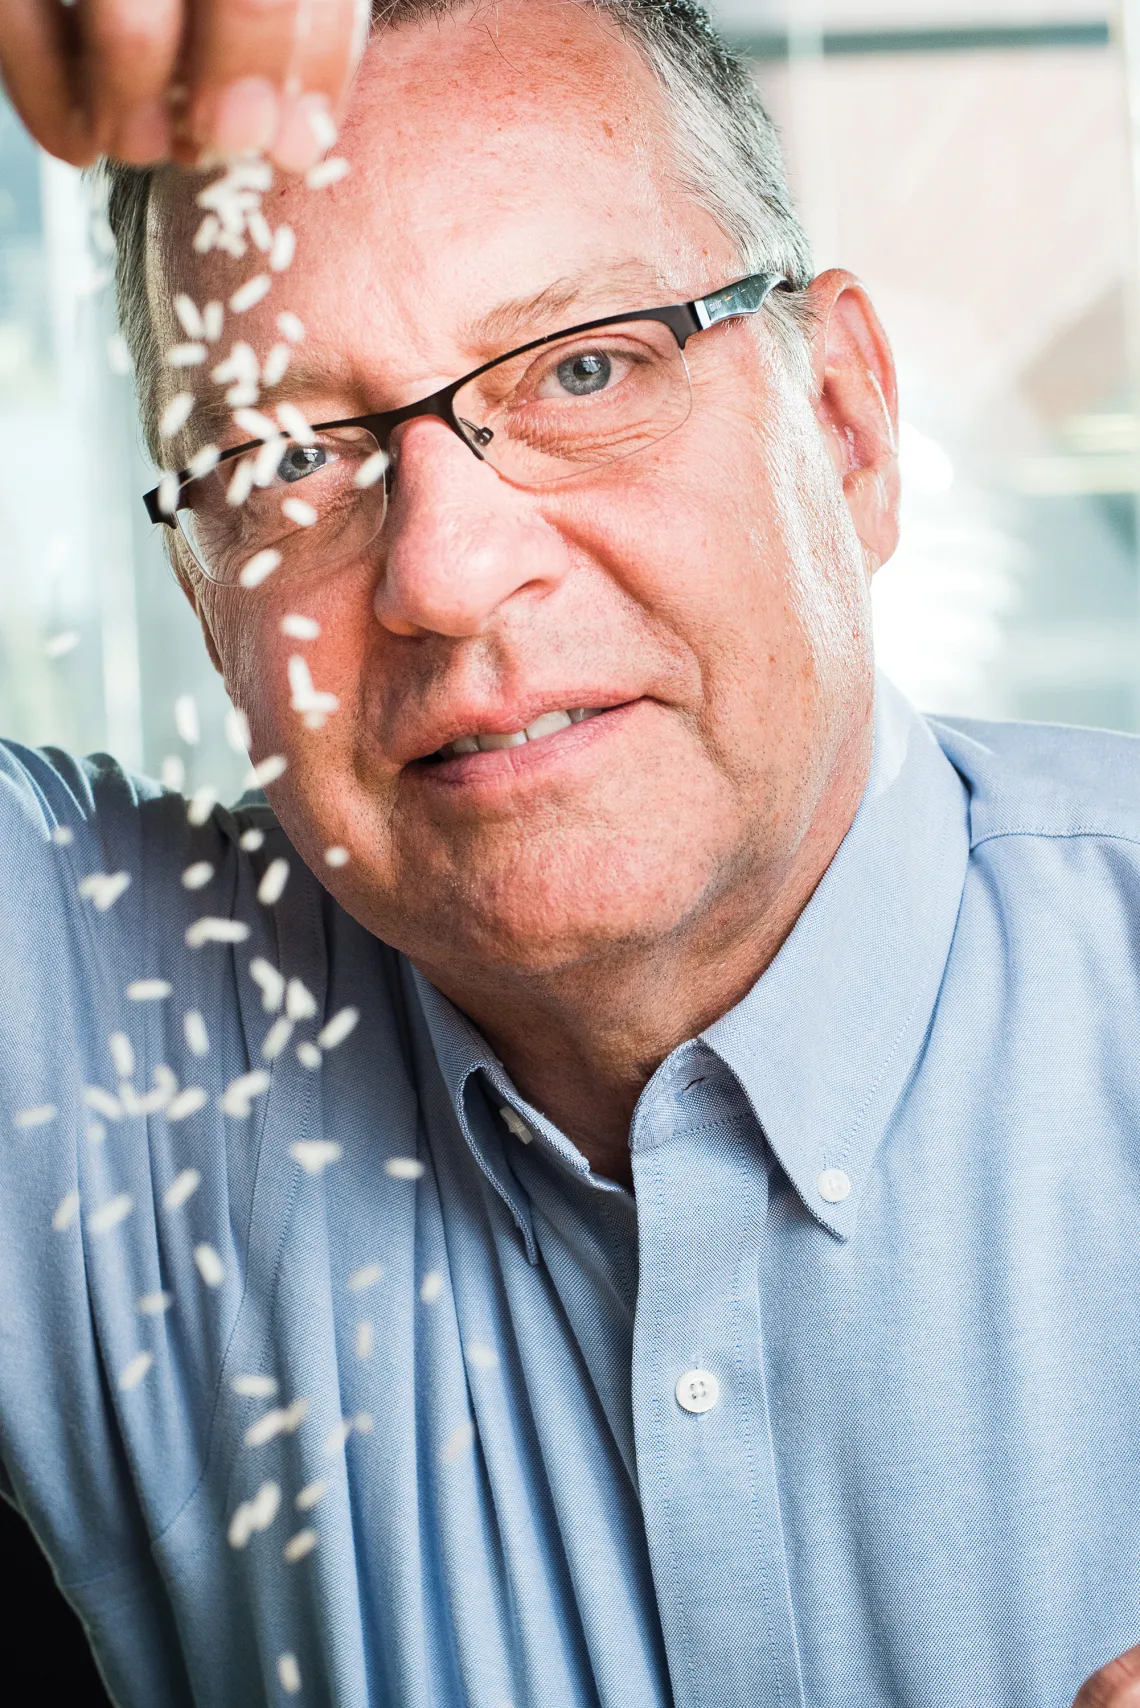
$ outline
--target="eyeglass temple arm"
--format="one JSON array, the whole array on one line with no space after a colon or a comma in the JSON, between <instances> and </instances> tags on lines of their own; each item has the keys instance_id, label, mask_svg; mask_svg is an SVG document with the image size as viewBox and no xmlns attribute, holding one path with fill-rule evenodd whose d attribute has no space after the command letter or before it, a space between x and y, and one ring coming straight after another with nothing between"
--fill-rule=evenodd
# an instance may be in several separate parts
<instances>
[{"instance_id":1,"label":"eyeglass temple arm","mask_svg":"<svg viewBox=\"0 0 1140 1708\"><path fill-rule=\"evenodd\" d=\"M778 273L773 272L753 275L693 303L692 308L703 330L719 322L730 318L758 313L771 293L777 286L789 284L786 277Z\"/></svg>"}]
</instances>

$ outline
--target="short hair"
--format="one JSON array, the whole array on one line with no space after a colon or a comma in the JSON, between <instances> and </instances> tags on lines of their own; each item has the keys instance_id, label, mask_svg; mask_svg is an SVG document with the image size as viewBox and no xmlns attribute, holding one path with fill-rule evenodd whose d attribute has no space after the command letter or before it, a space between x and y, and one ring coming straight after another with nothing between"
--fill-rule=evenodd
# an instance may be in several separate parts
<instances>
[{"instance_id":1,"label":"short hair","mask_svg":"<svg viewBox=\"0 0 1140 1708\"><path fill-rule=\"evenodd\" d=\"M610 18L640 53L662 88L667 113L675 128L680 188L709 212L736 247L745 272L774 271L783 274L793 289L775 294L770 300L785 349L801 352L812 314L804 294L813 274L810 245L792 202L777 132L760 99L748 67L716 32L705 9L691 0L577 0ZM148 208L156 171L107 163L108 218L116 240L116 286L120 323L132 357L147 444L157 464L161 459L155 404L162 365L148 299L146 259ZM460 12L471 0L372 0L373 32Z\"/></svg>"}]
</instances>

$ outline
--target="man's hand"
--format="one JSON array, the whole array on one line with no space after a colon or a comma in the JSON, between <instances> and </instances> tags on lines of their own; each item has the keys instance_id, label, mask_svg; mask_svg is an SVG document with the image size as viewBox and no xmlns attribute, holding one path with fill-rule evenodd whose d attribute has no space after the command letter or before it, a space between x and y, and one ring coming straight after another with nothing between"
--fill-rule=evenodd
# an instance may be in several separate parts
<instances>
[{"instance_id":1,"label":"man's hand","mask_svg":"<svg viewBox=\"0 0 1140 1708\"><path fill-rule=\"evenodd\" d=\"M1140 1708L1140 1644L1109 1662L1087 1680L1076 1697L1073 1708Z\"/></svg>"},{"instance_id":2,"label":"man's hand","mask_svg":"<svg viewBox=\"0 0 1140 1708\"><path fill-rule=\"evenodd\" d=\"M88 164L103 153L136 165L172 159L189 165L204 157L259 149L284 167L301 171L324 153L333 138L335 119L365 42L370 0L0 0L0 72L13 104L37 141L52 153L74 164Z\"/></svg>"}]
</instances>

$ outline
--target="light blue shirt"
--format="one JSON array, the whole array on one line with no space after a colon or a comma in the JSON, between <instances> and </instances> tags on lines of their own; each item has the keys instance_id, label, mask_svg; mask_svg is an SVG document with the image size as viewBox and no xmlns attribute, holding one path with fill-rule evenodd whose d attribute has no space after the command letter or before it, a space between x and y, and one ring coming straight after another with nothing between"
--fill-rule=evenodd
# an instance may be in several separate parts
<instances>
[{"instance_id":1,"label":"light blue shirt","mask_svg":"<svg viewBox=\"0 0 1140 1708\"><path fill-rule=\"evenodd\" d=\"M630 1135L637 1197L592 1173L580 1153L517 1095L480 1036L441 996L340 910L294 857L283 899L268 908L255 895L268 861L291 853L264 805L189 826L183 801L112 768L9 747L1 756L0 1450L12 1496L35 1528L124 1708L250 1708L289 1700L357 1708L1067 1708L1084 1677L1140 1638L1140 744L1125 736L1031 726L924 723L881 682L872 779L853 827L785 947L743 1003L664 1062L640 1098ZM246 940L187 946L185 933L201 915L248 924ZM348 1007L361 1019L314 1067L317 1034ZM201 860L215 867L205 888L185 889L179 874ZM112 894L80 880L124 872L130 887ZM294 982L281 1009L266 963ZM237 837L260 825L265 847L247 853Z\"/></svg>"}]
</instances>

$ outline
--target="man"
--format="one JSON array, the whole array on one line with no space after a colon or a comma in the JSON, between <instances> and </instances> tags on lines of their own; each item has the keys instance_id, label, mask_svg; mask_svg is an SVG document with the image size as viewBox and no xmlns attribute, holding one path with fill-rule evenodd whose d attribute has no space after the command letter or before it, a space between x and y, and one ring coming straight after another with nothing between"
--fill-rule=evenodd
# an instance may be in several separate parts
<instances>
[{"instance_id":1,"label":"man","mask_svg":"<svg viewBox=\"0 0 1140 1708\"><path fill-rule=\"evenodd\" d=\"M298 257L266 295L232 296L263 265L253 245L216 246L257 171L231 173L203 233L202 178L116 176L121 297L153 444L170 471L151 501L226 686L247 715L271 802L209 813L114 770L11 749L4 758L5 960L1 1439L9 1489L55 1564L119 1702L542 1705L1031 1708L1140 1702L1140 1574L1133 1534L1140 1281L1135 1088L1140 801L1135 742L1094 732L923 723L872 670L868 584L896 543L895 383L887 342L858 283L839 271L812 280L771 134L745 78L687 3L423 5L385 7L349 99L336 170L263 193L265 231L294 230ZM229 302L222 369L164 362L209 301Z\"/></svg>"}]
</instances>

